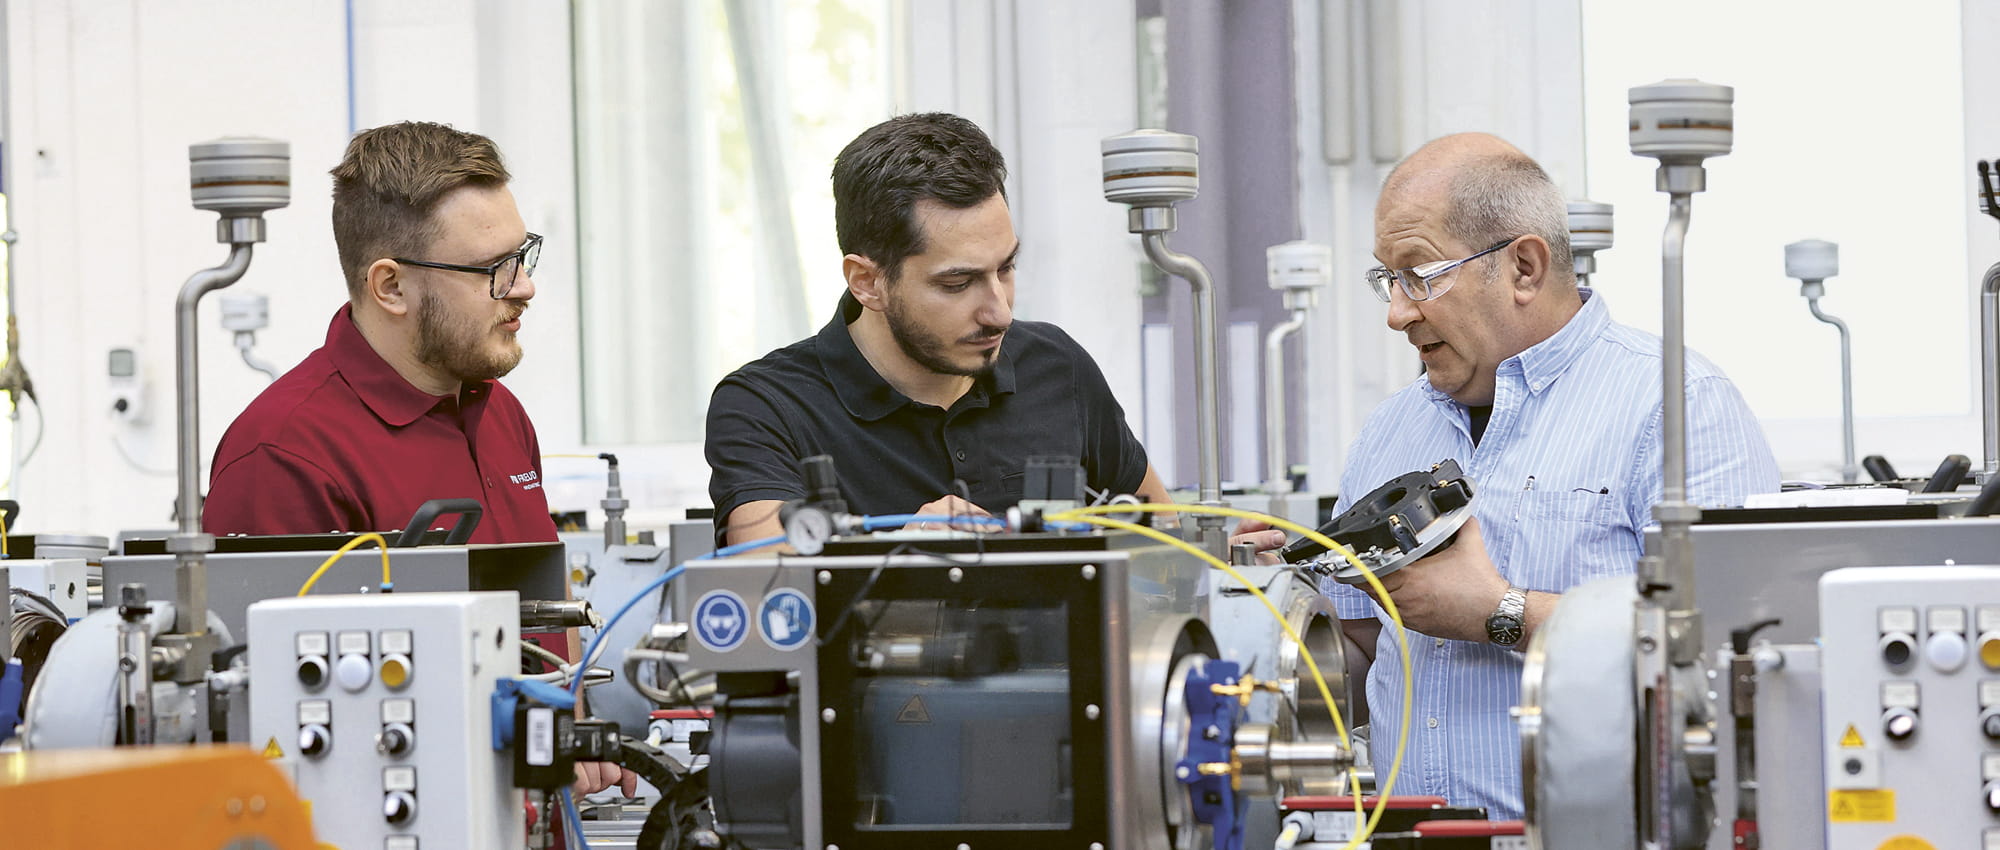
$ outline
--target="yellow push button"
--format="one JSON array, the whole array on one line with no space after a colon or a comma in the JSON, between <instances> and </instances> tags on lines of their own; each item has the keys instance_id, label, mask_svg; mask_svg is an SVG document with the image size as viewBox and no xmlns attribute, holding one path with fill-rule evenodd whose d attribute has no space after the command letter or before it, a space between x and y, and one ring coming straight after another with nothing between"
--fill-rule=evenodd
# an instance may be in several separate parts
<instances>
[{"instance_id":1,"label":"yellow push button","mask_svg":"<svg viewBox=\"0 0 2000 850\"><path fill-rule=\"evenodd\" d=\"M2000 632L1989 632L1980 636L1979 641L1978 652L1981 663L1990 670L2000 670Z\"/></svg>"},{"instance_id":2,"label":"yellow push button","mask_svg":"<svg viewBox=\"0 0 2000 850\"><path fill-rule=\"evenodd\" d=\"M398 654L385 656L381 661L379 673L379 679L388 687L392 689L401 689L407 684L411 676L411 663L408 657Z\"/></svg>"}]
</instances>

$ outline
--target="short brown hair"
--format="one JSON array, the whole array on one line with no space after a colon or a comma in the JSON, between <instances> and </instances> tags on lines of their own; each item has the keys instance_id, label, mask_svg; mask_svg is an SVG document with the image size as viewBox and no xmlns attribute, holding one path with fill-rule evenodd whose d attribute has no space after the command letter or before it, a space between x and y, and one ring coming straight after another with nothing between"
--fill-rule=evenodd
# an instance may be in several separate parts
<instances>
[{"instance_id":1,"label":"short brown hair","mask_svg":"<svg viewBox=\"0 0 2000 850\"><path fill-rule=\"evenodd\" d=\"M340 164L330 172L334 179L332 221L337 249L351 299L362 291L368 266L380 258L421 254L439 236L431 215L445 195L463 186L502 187L511 179L495 144L486 137L430 122L404 122L365 130L351 139Z\"/></svg>"}]
</instances>

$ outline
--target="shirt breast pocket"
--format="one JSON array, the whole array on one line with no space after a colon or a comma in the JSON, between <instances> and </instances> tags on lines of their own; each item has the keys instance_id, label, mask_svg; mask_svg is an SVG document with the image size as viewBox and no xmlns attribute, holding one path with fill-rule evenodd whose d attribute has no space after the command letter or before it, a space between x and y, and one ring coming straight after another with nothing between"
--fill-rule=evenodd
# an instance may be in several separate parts
<instances>
[{"instance_id":1,"label":"shirt breast pocket","mask_svg":"<svg viewBox=\"0 0 2000 850\"><path fill-rule=\"evenodd\" d=\"M1514 582L1530 589L1559 592L1587 579L1634 571L1636 555L1628 522L1619 509L1618 500L1600 489L1577 488L1569 490L1526 491L1519 494L1511 562L1506 573Z\"/></svg>"}]
</instances>

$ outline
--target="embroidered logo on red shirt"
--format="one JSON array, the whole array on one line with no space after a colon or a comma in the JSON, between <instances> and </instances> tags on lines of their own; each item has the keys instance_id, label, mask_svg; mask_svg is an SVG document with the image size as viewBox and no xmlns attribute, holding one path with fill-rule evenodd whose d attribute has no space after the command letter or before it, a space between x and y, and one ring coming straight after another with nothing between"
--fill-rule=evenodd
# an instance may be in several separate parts
<instances>
[{"instance_id":1,"label":"embroidered logo on red shirt","mask_svg":"<svg viewBox=\"0 0 2000 850\"><path fill-rule=\"evenodd\" d=\"M541 487L537 471L531 470L526 472L509 476L509 480L522 486L522 490L531 490Z\"/></svg>"}]
</instances>

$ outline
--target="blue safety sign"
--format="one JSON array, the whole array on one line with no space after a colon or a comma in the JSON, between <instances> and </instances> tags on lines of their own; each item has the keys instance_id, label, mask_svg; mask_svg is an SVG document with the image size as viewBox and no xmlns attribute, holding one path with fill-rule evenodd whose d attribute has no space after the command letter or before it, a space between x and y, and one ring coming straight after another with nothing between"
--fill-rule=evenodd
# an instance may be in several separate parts
<instances>
[{"instance_id":1,"label":"blue safety sign","mask_svg":"<svg viewBox=\"0 0 2000 850\"><path fill-rule=\"evenodd\" d=\"M811 601L800 591L790 588L781 588L768 594L760 605L759 618L760 635L773 649L790 650L800 647L813 636L813 610Z\"/></svg>"},{"instance_id":2,"label":"blue safety sign","mask_svg":"<svg viewBox=\"0 0 2000 850\"><path fill-rule=\"evenodd\" d=\"M699 643L711 651L725 652L735 649L746 638L750 625L747 607L738 595L728 590L713 590L700 597L694 607L695 635Z\"/></svg>"}]
</instances>

